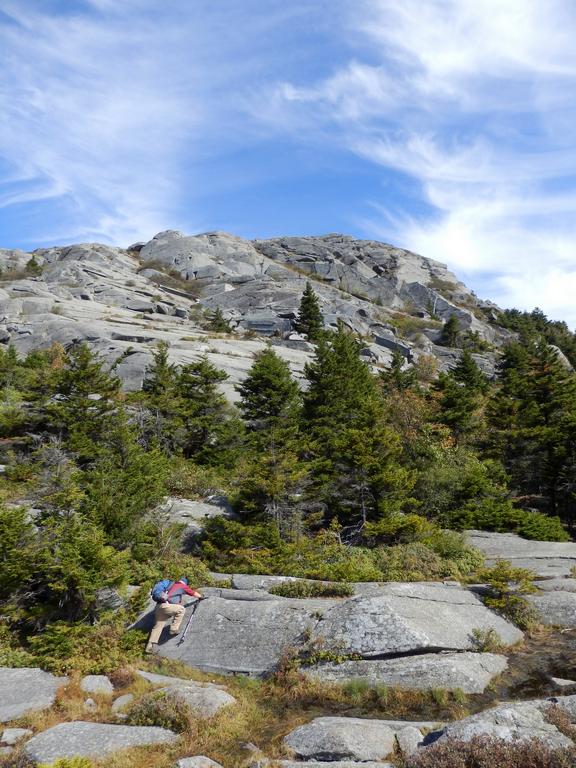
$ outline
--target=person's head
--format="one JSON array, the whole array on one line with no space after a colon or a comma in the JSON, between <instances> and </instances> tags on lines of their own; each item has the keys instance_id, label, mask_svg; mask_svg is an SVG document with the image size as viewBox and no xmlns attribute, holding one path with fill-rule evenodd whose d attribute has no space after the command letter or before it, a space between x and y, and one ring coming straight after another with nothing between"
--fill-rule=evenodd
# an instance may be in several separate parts
<instances>
[{"instance_id":1,"label":"person's head","mask_svg":"<svg viewBox=\"0 0 576 768\"><path fill-rule=\"evenodd\" d=\"M179 582L183 583L187 585L189 584L189 580L185 577L181 577L180 579L179 577Z\"/></svg>"}]
</instances>

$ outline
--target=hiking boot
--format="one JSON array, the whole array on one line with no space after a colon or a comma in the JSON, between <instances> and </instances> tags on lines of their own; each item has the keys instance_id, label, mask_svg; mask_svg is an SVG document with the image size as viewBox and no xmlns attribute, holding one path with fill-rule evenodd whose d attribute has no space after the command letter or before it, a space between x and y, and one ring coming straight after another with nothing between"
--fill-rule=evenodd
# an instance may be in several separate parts
<instances>
[{"instance_id":1,"label":"hiking boot","mask_svg":"<svg viewBox=\"0 0 576 768\"><path fill-rule=\"evenodd\" d=\"M157 654L158 652L158 644L154 643L148 643L145 648L145 653L148 654Z\"/></svg>"},{"instance_id":2,"label":"hiking boot","mask_svg":"<svg viewBox=\"0 0 576 768\"><path fill-rule=\"evenodd\" d=\"M170 630L169 632L169 636L171 637L175 637L179 635L180 634L179 630L175 631L174 630Z\"/></svg>"}]
</instances>

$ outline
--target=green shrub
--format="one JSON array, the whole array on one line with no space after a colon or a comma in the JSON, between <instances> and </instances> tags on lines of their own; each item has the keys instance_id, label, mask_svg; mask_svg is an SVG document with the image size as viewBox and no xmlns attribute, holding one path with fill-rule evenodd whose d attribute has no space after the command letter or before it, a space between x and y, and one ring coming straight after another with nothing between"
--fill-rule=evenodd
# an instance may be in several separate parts
<instances>
[{"instance_id":1,"label":"green shrub","mask_svg":"<svg viewBox=\"0 0 576 768\"><path fill-rule=\"evenodd\" d=\"M477 651L487 653L498 653L502 651L505 646L498 632L492 628L489 629L473 628L471 632L473 643Z\"/></svg>"},{"instance_id":2,"label":"green shrub","mask_svg":"<svg viewBox=\"0 0 576 768\"><path fill-rule=\"evenodd\" d=\"M63 622L57 622L48 626L44 631L29 639L30 649L38 663L45 669L59 674L77 671L83 674L106 674L136 661L141 658L145 639L142 632L134 631L127 631L120 616L113 620L92 626L84 624L70 624Z\"/></svg>"},{"instance_id":3,"label":"green shrub","mask_svg":"<svg viewBox=\"0 0 576 768\"><path fill-rule=\"evenodd\" d=\"M539 622L537 610L522 596L536 591L533 582L535 574L527 569L513 567L510 562L501 559L495 566L481 570L477 575L478 579L489 587L490 593L483 599L486 605L507 618L522 629L528 629Z\"/></svg>"},{"instance_id":4,"label":"green shrub","mask_svg":"<svg viewBox=\"0 0 576 768\"><path fill-rule=\"evenodd\" d=\"M515 508L511 502L494 499L485 499L477 504L469 504L445 518L450 527L484 530L499 532L512 532L530 540L557 541L569 541L570 537L566 531L559 517L545 514L540 512Z\"/></svg>"},{"instance_id":5,"label":"green shrub","mask_svg":"<svg viewBox=\"0 0 576 768\"><path fill-rule=\"evenodd\" d=\"M272 594L288 598L335 597L348 597L354 595L354 589L350 584L344 583L329 583L314 581L308 581L300 580L298 581L288 581L273 585L268 591Z\"/></svg>"},{"instance_id":6,"label":"green shrub","mask_svg":"<svg viewBox=\"0 0 576 768\"><path fill-rule=\"evenodd\" d=\"M130 725L149 726L156 726L166 728L181 733L188 729L192 717L189 707L168 692L159 691L147 694L131 706L127 712L126 722Z\"/></svg>"},{"instance_id":7,"label":"green shrub","mask_svg":"<svg viewBox=\"0 0 576 768\"><path fill-rule=\"evenodd\" d=\"M37 768L93 768L93 762L87 758L83 757L72 757L70 758L60 758L49 764L40 764Z\"/></svg>"}]
</instances>

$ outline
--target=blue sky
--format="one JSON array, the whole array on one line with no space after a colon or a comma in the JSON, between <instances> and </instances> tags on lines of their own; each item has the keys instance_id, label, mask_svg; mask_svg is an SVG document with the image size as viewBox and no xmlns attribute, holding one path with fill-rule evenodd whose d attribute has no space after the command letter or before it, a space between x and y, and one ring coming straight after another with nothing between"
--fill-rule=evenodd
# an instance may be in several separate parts
<instances>
[{"instance_id":1,"label":"blue sky","mask_svg":"<svg viewBox=\"0 0 576 768\"><path fill-rule=\"evenodd\" d=\"M98 241L126 245L172 227L191 233L219 229L250 237L337 232L385 240L448 263L478 294L506 306L541 307L551 316L576 324L576 143L576 4L571 0L199 0L0 0L0 246L26 248L82 241Z\"/></svg>"}]
</instances>

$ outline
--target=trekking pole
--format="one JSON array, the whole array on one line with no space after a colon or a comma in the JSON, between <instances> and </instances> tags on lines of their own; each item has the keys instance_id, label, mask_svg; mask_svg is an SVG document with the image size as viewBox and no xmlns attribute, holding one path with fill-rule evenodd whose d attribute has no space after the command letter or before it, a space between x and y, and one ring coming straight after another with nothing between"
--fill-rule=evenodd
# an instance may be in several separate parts
<instances>
[{"instance_id":1,"label":"trekking pole","mask_svg":"<svg viewBox=\"0 0 576 768\"><path fill-rule=\"evenodd\" d=\"M176 646L180 646L184 641L195 612L201 599L197 598L194 602L190 615L184 630Z\"/></svg>"}]
</instances>

